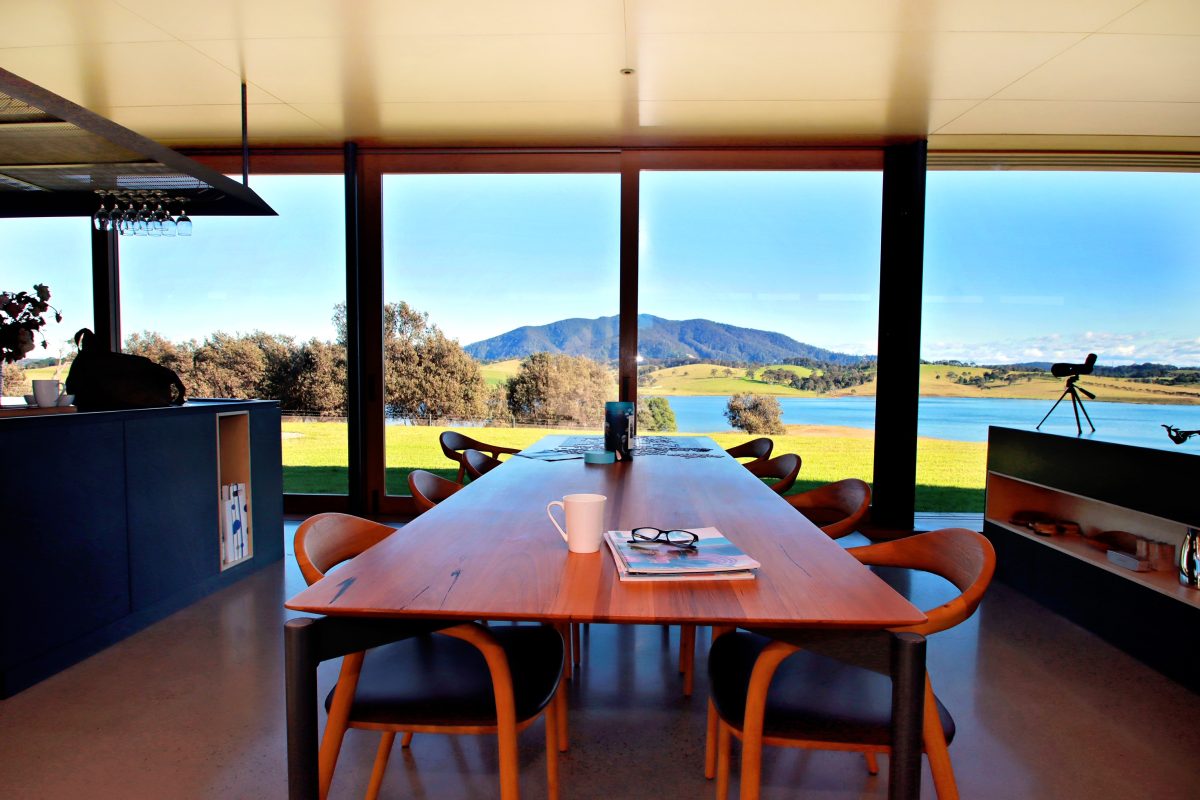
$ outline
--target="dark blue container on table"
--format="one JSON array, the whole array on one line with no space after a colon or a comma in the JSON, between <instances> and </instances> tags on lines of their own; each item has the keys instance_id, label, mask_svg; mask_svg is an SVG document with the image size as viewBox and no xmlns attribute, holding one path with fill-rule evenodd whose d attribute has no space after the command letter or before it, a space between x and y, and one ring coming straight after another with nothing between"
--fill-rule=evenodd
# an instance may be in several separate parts
<instances>
[{"instance_id":1,"label":"dark blue container on table","mask_svg":"<svg viewBox=\"0 0 1200 800\"><path fill-rule=\"evenodd\" d=\"M632 459L631 449L636 431L636 411L634 402L606 402L605 407L604 449L613 452L617 461L623 461Z\"/></svg>"}]
</instances>

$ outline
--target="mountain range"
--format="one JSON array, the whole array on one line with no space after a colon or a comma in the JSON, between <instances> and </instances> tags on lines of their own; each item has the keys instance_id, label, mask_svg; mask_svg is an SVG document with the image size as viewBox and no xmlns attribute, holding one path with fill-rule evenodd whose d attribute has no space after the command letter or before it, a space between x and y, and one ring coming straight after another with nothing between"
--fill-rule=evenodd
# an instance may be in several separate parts
<instances>
[{"instance_id":1,"label":"mountain range","mask_svg":"<svg viewBox=\"0 0 1200 800\"><path fill-rule=\"evenodd\" d=\"M730 361L756 363L777 363L793 359L807 359L838 364L855 364L868 357L839 353L797 341L781 333L740 327L704 319L670 320L642 313L638 318L638 350L641 357L650 360L686 359ZM618 316L593 319L571 318L539 326L524 326L494 337L467 345L464 350L479 361L493 361L525 357L538 351L588 357L600 361L610 361L618 358Z\"/></svg>"}]
</instances>

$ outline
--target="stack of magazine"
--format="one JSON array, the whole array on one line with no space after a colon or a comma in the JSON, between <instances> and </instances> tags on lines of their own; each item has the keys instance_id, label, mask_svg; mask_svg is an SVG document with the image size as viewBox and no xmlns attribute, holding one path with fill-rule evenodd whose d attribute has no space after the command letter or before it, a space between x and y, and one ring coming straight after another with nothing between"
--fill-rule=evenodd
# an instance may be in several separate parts
<instances>
[{"instance_id":1,"label":"stack of magazine","mask_svg":"<svg viewBox=\"0 0 1200 800\"><path fill-rule=\"evenodd\" d=\"M621 581L685 581L753 579L760 563L748 556L733 544L715 527L686 529L700 536L695 549L683 549L667 544L637 541L631 542L630 531L606 531L604 538L613 556Z\"/></svg>"}]
</instances>

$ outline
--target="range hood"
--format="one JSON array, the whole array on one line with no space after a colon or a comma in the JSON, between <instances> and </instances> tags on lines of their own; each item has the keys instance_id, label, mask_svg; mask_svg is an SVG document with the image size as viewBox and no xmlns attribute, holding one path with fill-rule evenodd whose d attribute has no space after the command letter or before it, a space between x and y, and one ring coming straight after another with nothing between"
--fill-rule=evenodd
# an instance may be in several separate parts
<instances>
[{"instance_id":1,"label":"range hood","mask_svg":"<svg viewBox=\"0 0 1200 800\"><path fill-rule=\"evenodd\" d=\"M97 190L129 192L158 190L171 197L184 198L189 215L275 216L276 212L251 189L164 146L123 127L0 68L0 217L91 216L101 205Z\"/></svg>"}]
</instances>

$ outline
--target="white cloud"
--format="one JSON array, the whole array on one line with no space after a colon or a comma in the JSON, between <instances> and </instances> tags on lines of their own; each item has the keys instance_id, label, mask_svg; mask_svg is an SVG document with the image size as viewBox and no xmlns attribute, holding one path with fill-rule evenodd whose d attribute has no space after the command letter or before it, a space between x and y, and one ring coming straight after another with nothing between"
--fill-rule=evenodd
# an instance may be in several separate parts
<instances>
[{"instance_id":1,"label":"white cloud","mask_svg":"<svg viewBox=\"0 0 1200 800\"><path fill-rule=\"evenodd\" d=\"M1193 339L1173 339L1149 332L1119 333L1103 331L1085 331L1070 335L1056 334L1035 337L1013 338L977 342L954 341L924 342L922 357L928 360L943 360L952 359L985 364L1011 363L1024 361L1081 362L1089 351L1097 353L1099 364L1106 365L1148 362L1167 363L1183 366L1200 366L1200 341Z\"/></svg>"}]
</instances>

